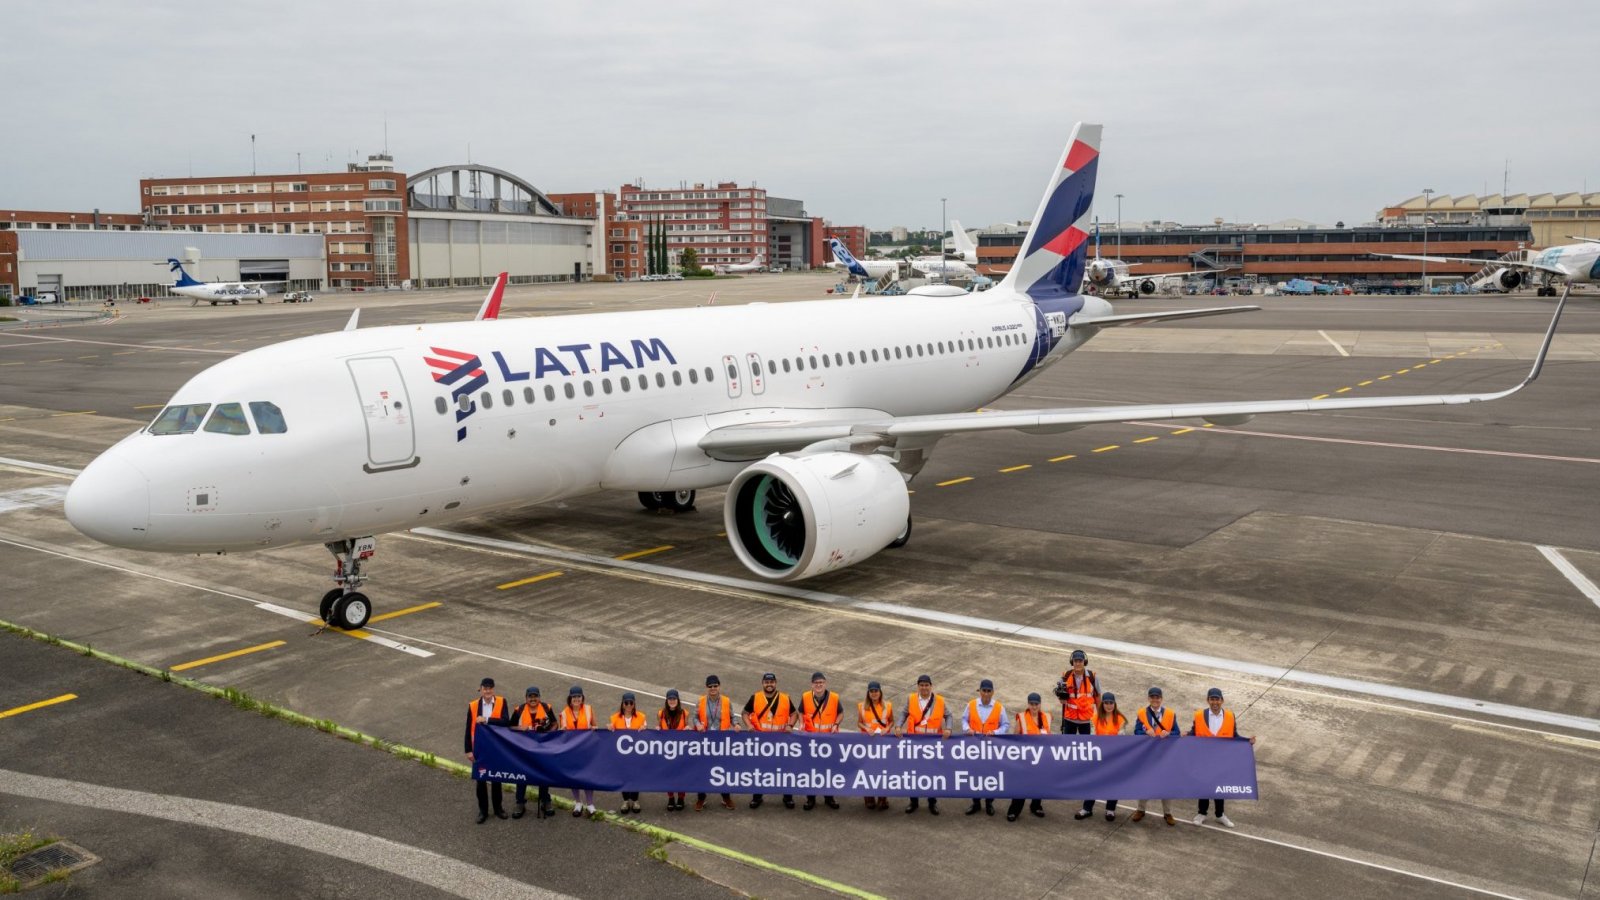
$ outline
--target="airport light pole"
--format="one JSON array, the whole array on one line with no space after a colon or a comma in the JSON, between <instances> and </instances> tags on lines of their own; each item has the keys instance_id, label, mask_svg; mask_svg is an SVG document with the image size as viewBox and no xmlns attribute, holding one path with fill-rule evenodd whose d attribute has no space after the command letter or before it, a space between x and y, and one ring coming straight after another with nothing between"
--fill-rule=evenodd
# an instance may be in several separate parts
<instances>
[{"instance_id":1,"label":"airport light pole","mask_svg":"<svg viewBox=\"0 0 1600 900\"><path fill-rule=\"evenodd\" d=\"M945 256L944 239L945 241L945 232L948 231L947 206L947 198L941 197L941 237L940 244L941 268L941 281L947 281L948 269Z\"/></svg>"},{"instance_id":2,"label":"airport light pole","mask_svg":"<svg viewBox=\"0 0 1600 900\"><path fill-rule=\"evenodd\" d=\"M1121 260L1122 244L1121 211L1121 204L1124 194L1118 193L1114 195L1117 202L1117 259Z\"/></svg>"},{"instance_id":3,"label":"airport light pole","mask_svg":"<svg viewBox=\"0 0 1600 900\"><path fill-rule=\"evenodd\" d=\"M1426 257L1427 253L1428 237L1427 229L1429 222L1429 211L1431 204L1431 195L1434 189L1423 189L1421 193L1424 197L1423 224L1423 244L1422 255ZM1423 291L1427 293L1427 260L1424 258L1421 262L1421 278Z\"/></svg>"}]
</instances>

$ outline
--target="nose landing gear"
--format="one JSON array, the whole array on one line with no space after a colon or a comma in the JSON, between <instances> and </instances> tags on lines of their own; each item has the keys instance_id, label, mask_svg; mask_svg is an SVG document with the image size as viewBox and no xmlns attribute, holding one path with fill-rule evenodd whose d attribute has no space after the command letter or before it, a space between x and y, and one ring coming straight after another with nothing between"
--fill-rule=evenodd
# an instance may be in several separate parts
<instances>
[{"instance_id":1,"label":"nose landing gear","mask_svg":"<svg viewBox=\"0 0 1600 900\"><path fill-rule=\"evenodd\" d=\"M335 558L334 581L341 586L326 592L319 605L319 613L324 623L345 630L356 630L368 623L372 613L372 605L367 596L358 590L365 580L364 564L375 552L375 538L370 537L327 542L325 546Z\"/></svg>"}]
</instances>

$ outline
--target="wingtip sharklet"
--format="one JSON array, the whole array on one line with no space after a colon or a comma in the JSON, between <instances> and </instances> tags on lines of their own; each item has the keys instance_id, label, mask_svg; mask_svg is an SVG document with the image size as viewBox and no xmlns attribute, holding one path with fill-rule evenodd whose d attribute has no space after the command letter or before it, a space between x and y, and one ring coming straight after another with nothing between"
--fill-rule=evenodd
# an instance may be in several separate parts
<instances>
[{"instance_id":1,"label":"wingtip sharklet","mask_svg":"<svg viewBox=\"0 0 1600 900\"><path fill-rule=\"evenodd\" d=\"M498 318L508 277L508 272L500 272L476 315L475 321L494 320Z\"/></svg>"}]
</instances>

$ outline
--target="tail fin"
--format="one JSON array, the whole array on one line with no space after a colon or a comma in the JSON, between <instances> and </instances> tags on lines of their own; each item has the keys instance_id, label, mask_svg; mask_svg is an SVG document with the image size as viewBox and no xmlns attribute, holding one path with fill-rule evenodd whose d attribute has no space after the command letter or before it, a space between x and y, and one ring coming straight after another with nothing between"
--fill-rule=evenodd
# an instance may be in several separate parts
<instances>
[{"instance_id":1,"label":"tail fin","mask_svg":"<svg viewBox=\"0 0 1600 900\"><path fill-rule=\"evenodd\" d=\"M865 278L869 276L864 266L856 260L837 238L830 238L829 244L834 258L850 273L859 277Z\"/></svg>"},{"instance_id":2,"label":"tail fin","mask_svg":"<svg viewBox=\"0 0 1600 900\"><path fill-rule=\"evenodd\" d=\"M178 273L178 277L174 285L176 287L183 287L200 285L204 282L197 281L188 274L179 260L175 258L168 258L169 272L174 272Z\"/></svg>"},{"instance_id":3,"label":"tail fin","mask_svg":"<svg viewBox=\"0 0 1600 900\"><path fill-rule=\"evenodd\" d=\"M1088 232L1096 179L1102 125L1080 123L1075 128L1061 159L1052 174L1026 240L1002 286L1025 292L1035 299L1076 294L1080 291L1087 264Z\"/></svg>"},{"instance_id":4,"label":"tail fin","mask_svg":"<svg viewBox=\"0 0 1600 900\"><path fill-rule=\"evenodd\" d=\"M951 223L954 248L964 261L975 264L978 260L976 246L968 234L962 227L959 221L952 219Z\"/></svg>"},{"instance_id":5,"label":"tail fin","mask_svg":"<svg viewBox=\"0 0 1600 900\"><path fill-rule=\"evenodd\" d=\"M498 318L508 277L508 272L501 272L496 278L494 283L485 298L475 318L476 321L489 320L494 320Z\"/></svg>"}]
</instances>

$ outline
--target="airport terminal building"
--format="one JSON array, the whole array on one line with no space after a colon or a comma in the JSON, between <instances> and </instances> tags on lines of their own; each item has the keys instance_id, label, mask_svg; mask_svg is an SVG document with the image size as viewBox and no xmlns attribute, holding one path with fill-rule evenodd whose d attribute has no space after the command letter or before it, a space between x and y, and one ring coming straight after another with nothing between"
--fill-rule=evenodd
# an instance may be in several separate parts
<instances>
[{"instance_id":1,"label":"airport terminal building","mask_svg":"<svg viewBox=\"0 0 1600 900\"><path fill-rule=\"evenodd\" d=\"M476 164L456 164L429 169L411 176L406 196L406 214L409 220L409 281L420 288L486 285L504 270L513 284L585 280L598 274L595 253L597 219L567 216L553 199L524 179L503 170Z\"/></svg>"},{"instance_id":2,"label":"airport terminal building","mask_svg":"<svg viewBox=\"0 0 1600 900\"><path fill-rule=\"evenodd\" d=\"M54 292L63 301L165 297L176 276L163 260L179 258L191 276L203 281L282 281L284 290L321 290L327 265L323 239L316 235L230 234L178 231L23 230L0 230L0 295L20 296Z\"/></svg>"}]
</instances>

